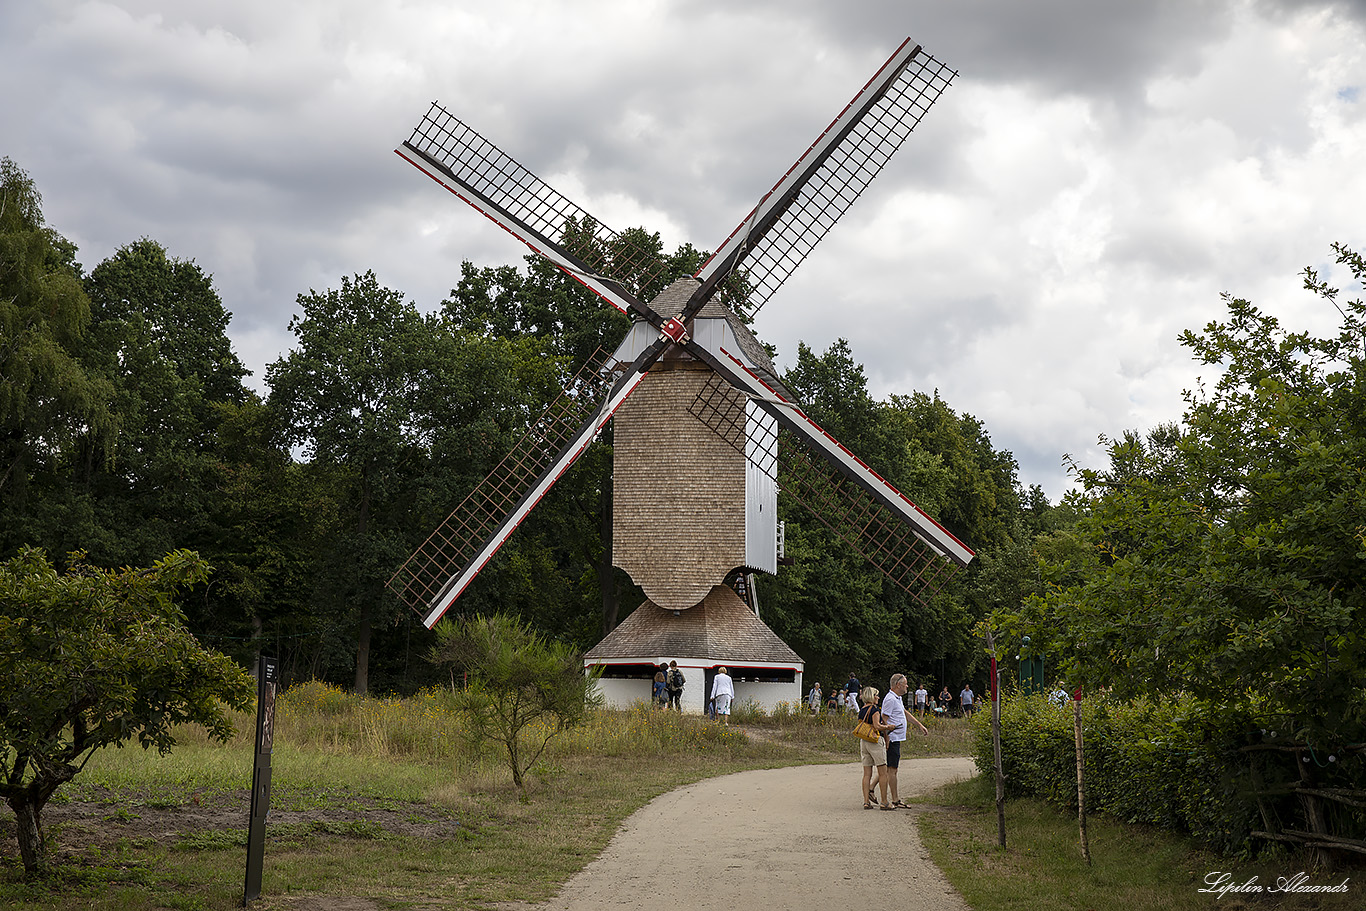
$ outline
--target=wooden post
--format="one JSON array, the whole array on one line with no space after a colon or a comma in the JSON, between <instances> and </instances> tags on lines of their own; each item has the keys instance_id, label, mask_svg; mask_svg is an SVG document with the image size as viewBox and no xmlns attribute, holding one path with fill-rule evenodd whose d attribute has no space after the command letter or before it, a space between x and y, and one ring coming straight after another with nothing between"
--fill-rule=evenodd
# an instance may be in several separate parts
<instances>
[{"instance_id":1,"label":"wooden post","mask_svg":"<svg viewBox=\"0 0 1366 911\"><path fill-rule=\"evenodd\" d=\"M992 732L998 827L998 843L1003 850L1006 846L1005 815L1004 811L1005 795L1000 729L999 666L997 661L993 633L987 629L986 636L988 648L991 655L991 680Z\"/></svg>"},{"instance_id":2,"label":"wooden post","mask_svg":"<svg viewBox=\"0 0 1366 911\"><path fill-rule=\"evenodd\" d=\"M260 897L261 888L266 821L268 816L271 784L271 757L275 724L275 703L278 681L278 660L272 657L258 656L258 707L249 823L246 871L243 906Z\"/></svg>"},{"instance_id":3,"label":"wooden post","mask_svg":"<svg viewBox=\"0 0 1366 911\"><path fill-rule=\"evenodd\" d=\"M1084 749L1080 700L1080 690L1078 689L1073 700L1074 712L1074 734L1076 754L1076 769L1078 804L1079 834L1082 853L1087 864L1091 866L1086 820L1084 776Z\"/></svg>"}]
</instances>

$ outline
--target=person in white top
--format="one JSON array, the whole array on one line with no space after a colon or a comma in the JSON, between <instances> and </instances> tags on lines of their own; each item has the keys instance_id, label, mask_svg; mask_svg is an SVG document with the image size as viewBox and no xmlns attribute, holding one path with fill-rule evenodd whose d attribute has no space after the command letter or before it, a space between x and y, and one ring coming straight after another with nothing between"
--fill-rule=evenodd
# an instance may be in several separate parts
<instances>
[{"instance_id":1,"label":"person in white top","mask_svg":"<svg viewBox=\"0 0 1366 911\"><path fill-rule=\"evenodd\" d=\"M888 692L882 701L881 712L885 722L896 726L887 732L887 780L892 801L890 805L894 808L909 808L899 799L897 777L902 743L906 738L908 720L914 722L927 737L928 731L920 722L906 714L903 698L909 687L904 674L894 674L891 679Z\"/></svg>"},{"instance_id":2,"label":"person in white top","mask_svg":"<svg viewBox=\"0 0 1366 911\"><path fill-rule=\"evenodd\" d=\"M732 679L728 674L728 669L724 666L719 667L712 686L711 696L717 716L721 719L723 724L728 724L732 703L735 693Z\"/></svg>"},{"instance_id":3,"label":"person in white top","mask_svg":"<svg viewBox=\"0 0 1366 911\"><path fill-rule=\"evenodd\" d=\"M922 681L915 691L915 710L917 714L923 716L927 710L928 693Z\"/></svg>"}]
</instances>

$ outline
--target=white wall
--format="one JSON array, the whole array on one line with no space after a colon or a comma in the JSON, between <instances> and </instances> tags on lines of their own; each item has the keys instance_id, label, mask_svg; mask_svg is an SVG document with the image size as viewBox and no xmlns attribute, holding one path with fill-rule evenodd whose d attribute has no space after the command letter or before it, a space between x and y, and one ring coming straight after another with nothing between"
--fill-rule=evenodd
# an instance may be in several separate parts
<instances>
[{"instance_id":1,"label":"white wall","mask_svg":"<svg viewBox=\"0 0 1366 911\"><path fill-rule=\"evenodd\" d=\"M798 671L792 683L764 683L739 680L735 682L736 695L735 700L736 706L751 699L771 715L779 702L787 701L796 709L802 701L802 673ZM649 702L652 694L652 682L644 679L599 678L598 689L604 698L604 707L624 709L637 702ZM679 704L685 713L704 714L709 695L704 686L706 667L678 664L684 674L687 681Z\"/></svg>"},{"instance_id":2,"label":"white wall","mask_svg":"<svg viewBox=\"0 0 1366 911\"><path fill-rule=\"evenodd\" d=\"M652 695L652 682L647 680L600 678L597 683L598 690L604 697L604 706L612 708L626 708L638 701L649 702Z\"/></svg>"}]
</instances>

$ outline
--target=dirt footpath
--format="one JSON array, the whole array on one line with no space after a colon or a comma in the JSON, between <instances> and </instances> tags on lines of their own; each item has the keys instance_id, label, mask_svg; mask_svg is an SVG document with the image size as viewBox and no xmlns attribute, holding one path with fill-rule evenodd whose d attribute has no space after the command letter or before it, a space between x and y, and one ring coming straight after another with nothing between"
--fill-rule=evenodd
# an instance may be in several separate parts
<instances>
[{"instance_id":1,"label":"dirt footpath","mask_svg":"<svg viewBox=\"0 0 1366 911\"><path fill-rule=\"evenodd\" d=\"M708 780L665 794L630 816L601 856L568 882L556 899L542 905L515 905L529 911L586 911L590 909L659 907L679 911L775 911L823 909L895 908L899 911L968 911L967 906L929 859L918 838L913 810L864 811L859 796L860 767L854 763L745 772ZM899 790L903 798L976 774L972 759L903 759L899 776ZM673 849L660 850L668 831L682 828L692 836Z\"/></svg>"}]
</instances>

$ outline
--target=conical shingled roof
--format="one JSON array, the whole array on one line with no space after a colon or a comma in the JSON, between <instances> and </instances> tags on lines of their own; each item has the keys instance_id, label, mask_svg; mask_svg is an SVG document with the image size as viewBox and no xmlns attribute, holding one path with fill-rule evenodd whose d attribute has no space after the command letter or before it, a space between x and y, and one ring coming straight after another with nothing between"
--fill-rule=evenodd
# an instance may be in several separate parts
<instances>
[{"instance_id":1,"label":"conical shingled roof","mask_svg":"<svg viewBox=\"0 0 1366 911\"><path fill-rule=\"evenodd\" d=\"M709 662L794 664L803 665L803 660L750 610L743 600L727 585L717 585L698 605L675 614L647 600L606 637L584 655L585 660L636 659L649 663L663 656L703 659Z\"/></svg>"}]
</instances>

